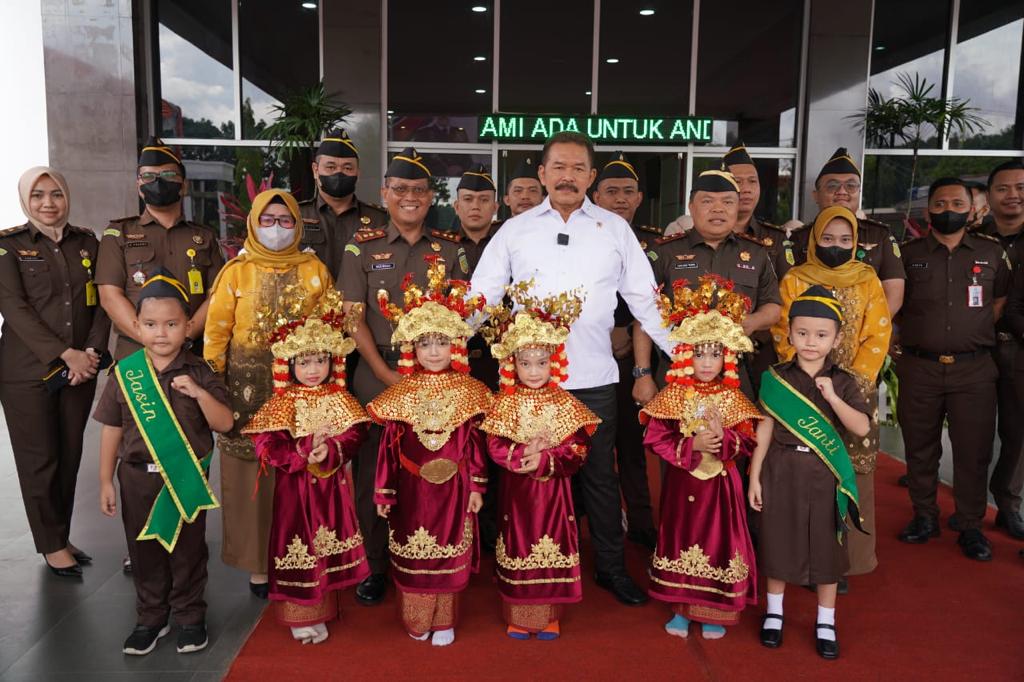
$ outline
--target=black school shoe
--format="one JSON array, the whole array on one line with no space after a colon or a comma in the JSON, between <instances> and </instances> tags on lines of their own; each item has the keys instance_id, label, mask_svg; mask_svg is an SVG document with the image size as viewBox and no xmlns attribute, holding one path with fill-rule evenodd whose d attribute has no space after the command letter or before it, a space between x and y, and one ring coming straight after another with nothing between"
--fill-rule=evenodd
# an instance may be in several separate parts
<instances>
[{"instance_id":1,"label":"black school shoe","mask_svg":"<svg viewBox=\"0 0 1024 682\"><path fill-rule=\"evenodd\" d=\"M166 623L164 626L151 628L139 625L137 625L131 634L126 640L122 650L124 654L141 656L150 653L155 647L159 639L170 633L170 626Z\"/></svg>"},{"instance_id":2,"label":"black school shoe","mask_svg":"<svg viewBox=\"0 0 1024 682\"><path fill-rule=\"evenodd\" d=\"M190 653L199 651L205 648L208 643L208 637L205 623L181 626L177 640L177 653Z\"/></svg>"},{"instance_id":3,"label":"black school shoe","mask_svg":"<svg viewBox=\"0 0 1024 682\"><path fill-rule=\"evenodd\" d=\"M384 598L386 591L386 574L382 573L373 573L357 585L355 595L358 602L363 605L374 605L380 602Z\"/></svg>"},{"instance_id":4,"label":"black school shoe","mask_svg":"<svg viewBox=\"0 0 1024 682\"><path fill-rule=\"evenodd\" d=\"M968 558L978 561L988 562L992 560L992 552L990 543L980 530L976 529L969 529L961 532L957 541L961 548L962 553Z\"/></svg>"},{"instance_id":5,"label":"black school shoe","mask_svg":"<svg viewBox=\"0 0 1024 682\"><path fill-rule=\"evenodd\" d=\"M760 641L763 646L774 649L781 646L783 639L783 630L782 632L783 617L775 614L769 614L765 613L762 622L762 627L760 631ZM780 628L766 628L765 624L768 618L777 619L780 623Z\"/></svg>"},{"instance_id":6,"label":"black school shoe","mask_svg":"<svg viewBox=\"0 0 1024 682\"><path fill-rule=\"evenodd\" d=\"M838 640L828 640L817 637L817 632L815 632L816 646L816 651L821 657L827 660L836 660L839 656L839 645ZM836 630L835 626L830 624L818 623L816 628Z\"/></svg>"}]
</instances>

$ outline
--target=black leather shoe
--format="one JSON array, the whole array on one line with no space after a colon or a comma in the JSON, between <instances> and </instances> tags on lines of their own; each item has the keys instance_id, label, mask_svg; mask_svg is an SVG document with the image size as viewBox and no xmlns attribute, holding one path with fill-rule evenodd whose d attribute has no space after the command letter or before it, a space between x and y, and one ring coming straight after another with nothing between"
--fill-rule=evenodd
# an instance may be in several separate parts
<instances>
[{"instance_id":1,"label":"black leather shoe","mask_svg":"<svg viewBox=\"0 0 1024 682\"><path fill-rule=\"evenodd\" d=\"M957 543L958 542L964 555L969 558L978 561L990 561L992 558L992 552L990 543L980 530L976 529L969 529L960 533Z\"/></svg>"},{"instance_id":2,"label":"black leather shoe","mask_svg":"<svg viewBox=\"0 0 1024 682\"><path fill-rule=\"evenodd\" d=\"M1024 521L1018 513L999 511L996 516L995 523L995 527L1004 529L1008 535L1015 539L1024 540Z\"/></svg>"},{"instance_id":3,"label":"black leather shoe","mask_svg":"<svg viewBox=\"0 0 1024 682\"><path fill-rule=\"evenodd\" d=\"M816 646L817 653L823 658L827 660L836 660L839 656L839 645L838 640L828 640L817 637L815 632ZM836 630L835 626L830 624L818 623L815 628Z\"/></svg>"},{"instance_id":4,"label":"black leather shoe","mask_svg":"<svg viewBox=\"0 0 1024 682\"><path fill-rule=\"evenodd\" d=\"M778 619L781 623L783 617L778 615L764 614L762 622L762 626L760 632L760 641L762 645L768 648L779 648L783 641L783 632L781 628L766 628L764 625L769 617L774 619Z\"/></svg>"},{"instance_id":5,"label":"black leather shoe","mask_svg":"<svg viewBox=\"0 0 1024 682\"><path fill-rule=\"evenodd\" d=\"M83 574L81 566L77 564L77 563L67 567L56 567L50 564L44 555L44 560L51 573L56 576L66 578L82 578Z\"/></svg>"},{"instance_id":6,"label":"black leather shoe","mask_svg":"<svg viewBox=\"0 0 1024 682\"><path fill-rule=\"evenodd\" d=\"M386 574L381 573L377 574L372 574L363 580L357 587L355 593L358 602L364 605L374 605L380 602L384 598L386 591Z\"/></svg>"},{"instance_id":7,"label":"black leather shoe","mask_svg":"<svg viewBox=\"0 0 1024 682\"><path fill-rule=\"evenodd\" d=\"M627 573L603 573L599 572L594 576L598 586L611 592L617 600L626 605L633 606L644 604L648 601L648 595L642 591Z\"/></svg>"},{"instance_id":8,"label":"black leather shoe","mask_svg":"<svg viewBox=\"0 0 1024 682\"><path fill-rule=\"evenodd\" d=\"M897 479L897 485L905 488L909 488L909 474L904 474Z\"/></svg>"},{"instance_id":9,"label":"black leather shoe","mask_svg":"<svg viewBox=\"0 0 1024 682\"><path fill-rule=\"evenodd\" d=\"M912 544L922 544L927 542L932 538L938 537L941 532L935 519L925 516L915 516L913 520L906 526L899 536L901 542Z\"/></svg>"},{"instance_id":10,"label":"black leather shoe","mask_svg":"<svg viewBox=\"0 0 1024 682\"><path fill-rule=\"evenodd\" d=\"M249 586L250 592L257 597L261 599L268 599L269 591L269 583L254 583L250 581Z\"/></svg>"},{"instance_id":11,"label":"black leather shoe","mask_svg":"<svg viewBox=\"0 0 1024 682\"><path fill-rule=\"evenodd\" d=\"M651 552L655 551L657 543L657 531L652 528L647 529L640 529L627 531L626 539L645 548Z\"/></svg>"},{"instance_id":12,"label":"black leather shoe","mask_svg":"<svg viewBox=\"0 0 1024 682\"><path fill-rule=\"evenodd\" d=\"M76 550L72 552L72 555L77 562L81 565L88 565L92 563L93 559L90 555L81 550Z\"/></svg>"},{"instance_id":13,"label":"black leather shoe","mask_svg":"<svg viewBox=\"0 0 1024 682\"><path fill-rule=\"evenodd\" d=\"M956 532L960 532L964 530L960 518L955 513L948 518L947 523L947 527L951 530Z\"/></svg>"}]
</instances>

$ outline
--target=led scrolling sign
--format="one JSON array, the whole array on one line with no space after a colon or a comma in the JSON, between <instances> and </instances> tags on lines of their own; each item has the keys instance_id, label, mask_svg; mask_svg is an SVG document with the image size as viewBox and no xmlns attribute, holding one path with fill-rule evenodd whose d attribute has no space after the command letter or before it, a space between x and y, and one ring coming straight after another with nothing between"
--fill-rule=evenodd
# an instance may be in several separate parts
<instances>
[{"instance_id":1,"label":"led scrolling sign","mask_svg":"<svg viewBox=\"0 0 1024 682\"><path fill-rule=\"evenodd\" d=\"M712 142L712 119L704 117L634 117L533 115L494 114L481 116L478 120L478 141L541 143L554 134L565 131L586 134L595 144L627 143L633 145L643 144L662 145L700 143Z\"/></svg>"}]
</instances>

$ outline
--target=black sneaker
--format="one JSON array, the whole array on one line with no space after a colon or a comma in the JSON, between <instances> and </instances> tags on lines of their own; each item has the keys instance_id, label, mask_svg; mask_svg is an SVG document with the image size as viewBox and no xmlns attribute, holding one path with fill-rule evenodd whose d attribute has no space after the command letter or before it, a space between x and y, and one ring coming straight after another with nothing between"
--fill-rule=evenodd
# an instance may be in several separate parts
<instances>
[{"instance_id":1,"label":"black sneaker","mask_svg":"<svg viewBox=\"0 0 1024 682\"><path fill-rule=\"evenodd\" d=\"M137 625L131 634L126 640L123 646L123 653L127 655L145 655L151 652L155 647L158 640L167 635L170 631L170 626L166 624L158 628L153 628Z\"/></svg>"},{"instance_id":2,"label":"black sneaker","mask_svg":"<svg viewBox=\"0 0 1024 682\"><path fill-rule=\"evenodd\" d=\"M177 653L190 653L199 651L205 648L208 643L207 629L204 622L199 624L181 626L177 640Z\"/></svg>"}]
</instances>

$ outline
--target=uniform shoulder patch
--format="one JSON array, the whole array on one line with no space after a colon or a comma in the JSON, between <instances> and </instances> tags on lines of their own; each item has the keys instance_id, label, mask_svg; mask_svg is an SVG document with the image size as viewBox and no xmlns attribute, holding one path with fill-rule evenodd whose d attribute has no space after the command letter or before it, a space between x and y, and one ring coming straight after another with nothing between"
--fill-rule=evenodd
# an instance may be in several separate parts
<instances>
[{"instance_id":1,"label":"uniform shoulder patch","mask_svg":"<svg viewBox=\"0 0 1024 682\"><path fill-rule=\"evenodd\" d=\"M3 237L17 234L24 231L28 229L26 225L17 226L0 230L0 237Z\"/></svg>"},{"instance_id":2,"label":"uniform shoulder patch","mask_svg":"<svg viewBox=\"0 0 1024 682\"><path fill-rule=\"evenodd\" d=\"M757 220L758 224L768 229L784 233L786 229L781 226L771 222L769 222L758 217Z\"/></svg>"},{"instance_id":3,"label":"uniform shoulder patch","mask_svg":"<svg viewBox=\"0 0 1024 682\"><path fill-rule=\"evenodd\" d=\"M386 231L379 229L367 229L365 230L358 230L354 235L353 240L358 243L363 243L377 239L382 238L386 235Z\"/></svg>"},{"instance_id":4,"label":"uniform shoulder patch","mask_svg":"<svg viewBox=\"0 0 1024 682\"><path fill-rule=\"evenodd\" d=\"M448 232L435 229L430 231L430 236L455 243L459 243L462 239L461 235L455 232Z\"/></svg>"},{"instance_id":5,"label":"uniform shoulder patch","mask_svg":"<svg viewBox=\"0 0 1024 682\"><path fill-rule=\"evenodd\" d=\"M133 216L128 216L116 219L109 220L111 224L128 222L131 221L136 220L141 216L135 215Z\"/></svg>"},{"instance_id":6,"label":"uniform shoulder patch","mask_svg":"<svg viewBox=\"0 0 1024 682\"><path fill-rule=\"evenodd\" d=\"M968 232L971 236L987 240L1002 245L999 239L993 236L979 232Z\"/></svg>"},{"instance_id":7,"label":"uniform shoulder patch","mask_svg":"<svg viewBox=\"0 0 1024 682\"><path fill-rule=\"evenodd\" d=\"M863 218L859 218L858 221L860 224L864 224L880 228L886 230L887 232L891 229L887 224L873 219L868 217Z\"/></svg>"},{"instance_id":8,"label":"uniform shoulder patch","mask_svg":"<svg viewBox=\"0 0 1024 682\"><path fill-rule=\"evenodd\" d=\"M765 240L756 236L752 234L746 233L736 233L736 236L741 239L751 242L759 246L764 247L766 246Z\"/></svg>"},{"instance_id":9,"label":"uniform shoulder patch","mask_svg":"<svg viewBox=\"0 0 1024 682\"><path fill-rule=\"evenodd\" d=\"M120 237L121 233L120 229L108 227L104 230L102 234L103 236Z\"/></svg>"},{"instance_id":10,"label":"uniform shoulder patch","mask_svg":"<svg viewBox=\"0 0 1024 682\"><path fill-rule=\"evenodd\" d=\"M647 225L641 225L637 227L637 229L644 232L655 234L660 236L664 234L664 229L655 226Z\"/></svg>"},{"instance_id":11,"label":"uniform shoulder patch","mask_svg":"<svg viewBox=\"0 0 1024 682\"><path fill-rule=\"evenodd\" d=\"M905 239L898 245L902 248L920 241L924 239L924 235L920 235L918 236L911 236Z\"/></svg>"},{"instance_id":12,"label":"uniform shoulder patch","mask_svg":"<svg viewBox=\"0 0 1024 682\"><path fill-rule=\"evenodd\" d=\"M655 244L660 246L677 240L683 238L687 235L687 232L679 232L668 236L664 236L660 237L655 240Z\"/></svg>"}]
</instances>

